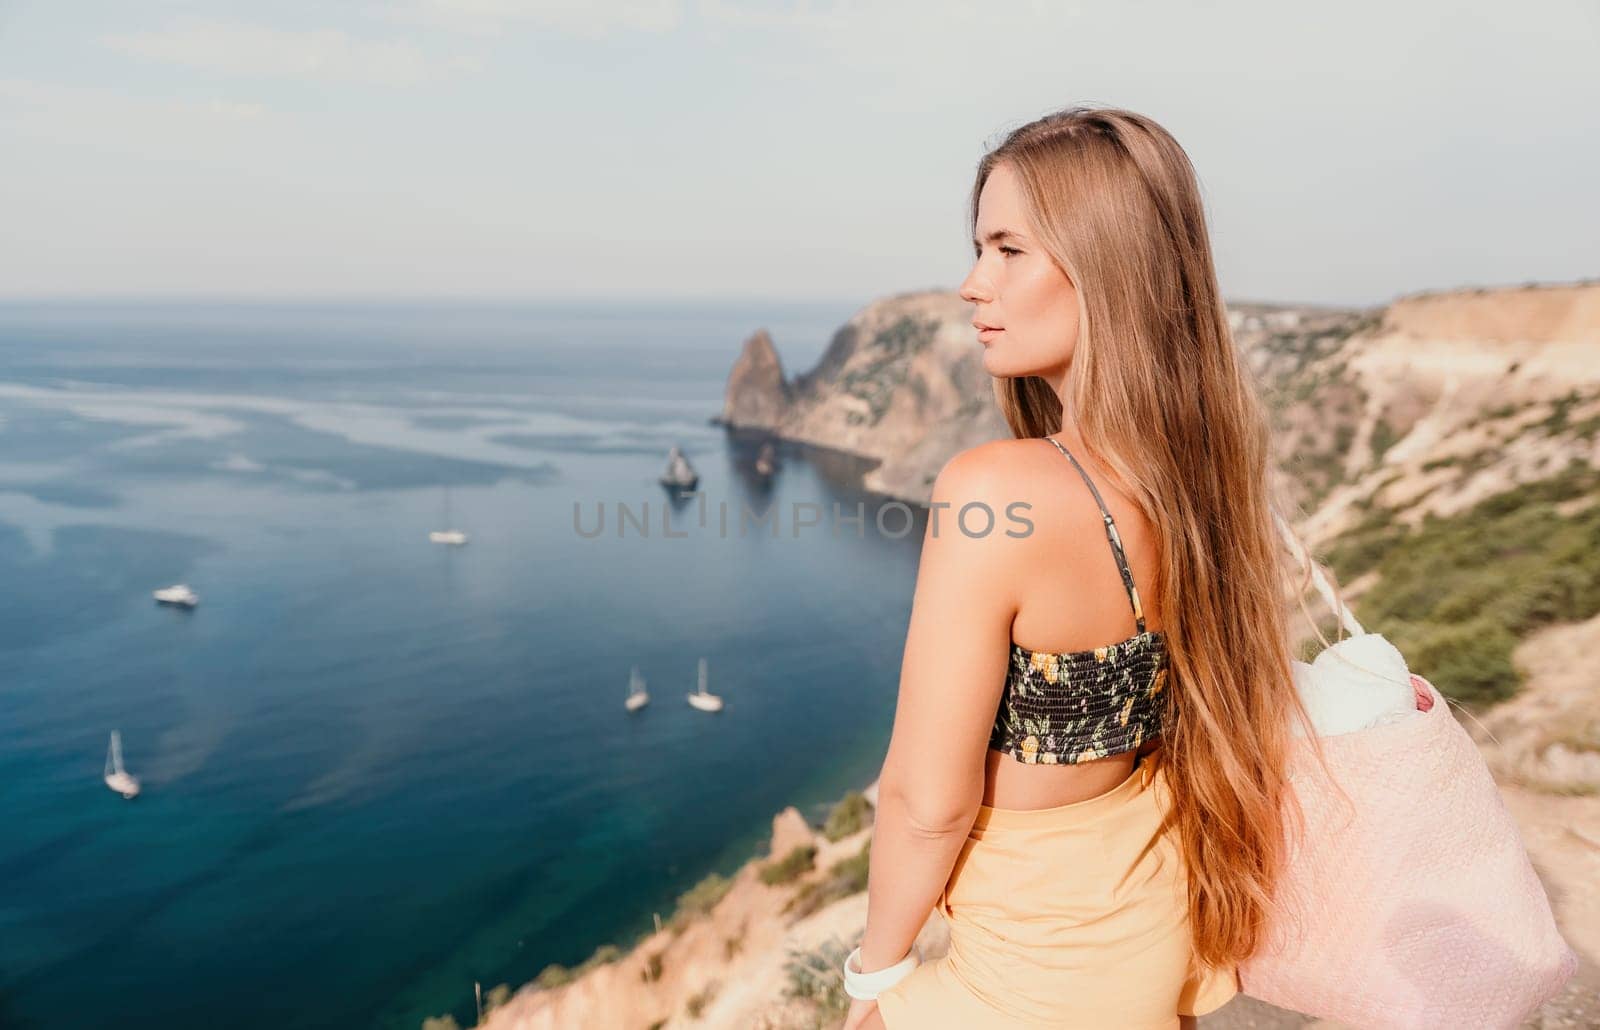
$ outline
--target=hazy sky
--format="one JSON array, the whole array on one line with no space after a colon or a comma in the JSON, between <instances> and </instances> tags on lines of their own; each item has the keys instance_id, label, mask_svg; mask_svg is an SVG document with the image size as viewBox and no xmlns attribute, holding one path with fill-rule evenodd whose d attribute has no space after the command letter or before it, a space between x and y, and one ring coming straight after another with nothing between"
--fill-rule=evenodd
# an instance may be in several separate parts
<instances>
[{"instance_id":1,"label":"hazy sky","mask_svg":"<svg viewBox=\"0 0 1600 1030\"><path fill-rule=\"evenodd\" d=\"M1007 128L1074 101L1120 104L1157 117L1191 153L1206 194L1225 294L1236 299L1372 303L1418 289L1600 276L1600 5L1591 0L1368 3L1031 2L757 3L740 0L350 0L346 2L0 1L0 294L253 297L865 299L905 289L957 285L971 260L963 209L976 162Z\"/></svg>"}]
</instances>

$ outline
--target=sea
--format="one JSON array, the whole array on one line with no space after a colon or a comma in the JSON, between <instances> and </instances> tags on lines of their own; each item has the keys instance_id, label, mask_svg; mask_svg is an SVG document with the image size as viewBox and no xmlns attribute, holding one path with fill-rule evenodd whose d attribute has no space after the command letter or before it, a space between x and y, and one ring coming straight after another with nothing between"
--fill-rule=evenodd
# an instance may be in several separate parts
<instances>
[{"instance_id":1,"label":"sea","mask_svg":"<svg viewBox=\"0 0 1600 1030\"><path fill-rule=\"evenodd\" d=\"M771 478L753 470L759 439L715 425L730 368L751 331L769 328L791 373L812 367L853 303L302 304L49 301L0 304L0 1028L416 1027L445 1012L472 1026L475 986L523 985L549 964L577 965L607 942L628 947L700 880L764 853L774 815L791 803L819 824L833 800L874 780L886 749L920 544L920 513L862 490L859 458L782 443ZM102 781L112 730L142 791L125 800ZM657 481L677 445L701 476L696 496L674 496ZM151 591L182 582L200 595L192 611L156 604ZM702 657L721 712L688 705ZM623 708L633 666L652 696L640 712ZM429 542L440 527L468 533L465 547Z\"/></svg>"}]
</instances>

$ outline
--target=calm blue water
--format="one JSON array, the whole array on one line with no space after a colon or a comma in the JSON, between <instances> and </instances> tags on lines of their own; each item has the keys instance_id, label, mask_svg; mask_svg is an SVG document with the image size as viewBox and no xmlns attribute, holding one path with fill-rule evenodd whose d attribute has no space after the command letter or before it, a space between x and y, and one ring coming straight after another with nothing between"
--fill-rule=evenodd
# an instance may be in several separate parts
<instances>
[{"instance_id":1,"label":"calm blue water","mask_svg":"<svg viewBox=\"0 0 1600 1030\"><path fill-rule=\"evenodd\" d=\"M628 943L713 870L730 872L763 845L773 813L790 802L818 818L828 800L870 781L880 764L895 693L921 529L887 540L870 528L874 501L853 486L858 468L789 448L770 491L749 472L753 449L706 418L718 411L726 375L745 334L771 328L790 368L809 368L850 306L777 309L0 306L0 1025L8 1027L415 1027L427 1015L453 1011L469 1026L473 983L526 982L549 962L575 964L608 941ZM654 480L678 442L702 474L709 527L698 530L692 507L661 538L663 492ZM791 537L788 505L869 504L866 539L825 526ZM777 504L783 533L718 536L716 504ZM119 728L144 794L131 802L110 793L100 780L109 731ZM715 716L684 703L701 655L728 707ZM152 588L184 581L202 596L192 614L155 606ZM652 537L615 536L615 504L649 508ZM622 709L630 664L649 680L653 701L635 716ZM465 548L432 545L448 495L453 522L473 536ZM607 533L583 540L572 527L577 502L590 525L603 504Z\"/></svg>"}]
</instances>

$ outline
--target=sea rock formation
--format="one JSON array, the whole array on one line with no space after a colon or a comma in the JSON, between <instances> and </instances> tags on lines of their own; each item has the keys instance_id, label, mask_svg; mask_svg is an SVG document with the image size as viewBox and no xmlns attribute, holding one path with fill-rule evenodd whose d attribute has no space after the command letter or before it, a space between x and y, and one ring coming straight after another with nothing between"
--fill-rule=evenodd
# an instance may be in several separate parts
<instances>
[{"instance_id":1,"label":"sea rock formation","mask_svg":"<svg viewBox=\"0 0 1600 1030\"><path fill-rule=\"evenodd\" d=\"M749 428L775 429L780 426L790 404L790 386L786 380L779 355L767 330L758 328L745 342L728 378L721 421L725 424Z\"/></svg>"}]
</instances>

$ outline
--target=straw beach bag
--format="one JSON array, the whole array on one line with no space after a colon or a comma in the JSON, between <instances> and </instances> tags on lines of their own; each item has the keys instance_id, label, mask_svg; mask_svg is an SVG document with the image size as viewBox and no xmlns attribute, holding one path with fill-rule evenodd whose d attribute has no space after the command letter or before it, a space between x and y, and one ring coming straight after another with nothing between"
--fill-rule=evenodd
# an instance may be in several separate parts
<instances>
[{"instance_id":1,"label":"straw beach bag","mask_svg":"<svg viewBox=\"0 0 1600 1030\"><path fill-rule=\"evenodd\" d=\"M1409 673L1398 651L1379 634L1366 634L1312 563L1315 586L1352 635L1325 648L1310 665L1294 662L1297 683L1312 683L1324 697L1370 689L1381 681L1409 688L1416 710L1348 732L1318 730L1332 783L1303 735L1294 744L1290 785L1305 813L1304 837L1291 836L1288 864L1261 949L1239 967L1241 992L1277 1006L1365 1028L1513 1028L1560 990L1577 969L1577 956L1560 936L1547 897L1482 754L1431 682ZM1281 520L1279 525L1294 552L1301 549Z\"/></svg>"}]
</instances>

